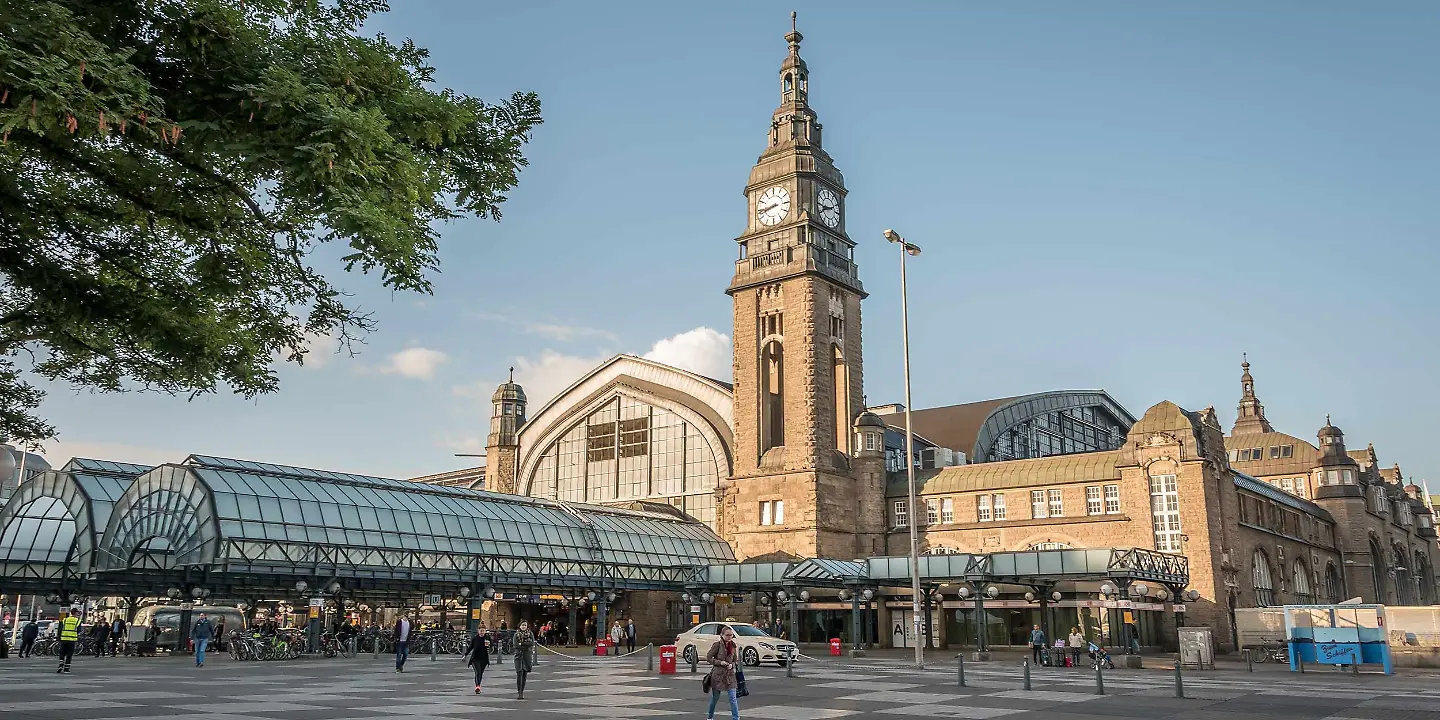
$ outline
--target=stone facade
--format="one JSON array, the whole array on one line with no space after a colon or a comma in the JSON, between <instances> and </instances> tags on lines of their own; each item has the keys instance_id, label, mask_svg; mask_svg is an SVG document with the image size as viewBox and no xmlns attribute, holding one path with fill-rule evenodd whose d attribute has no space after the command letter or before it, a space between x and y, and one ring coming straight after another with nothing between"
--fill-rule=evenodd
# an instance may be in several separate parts
<instances>
[{"instance_id":1,"label":"stone facade","mask_svg":"<svg viewBox=\"0 0 1440 720\"><path fill-rule=\"evenodd\" d=\"M881 528L878 515L855 522L875 501L880 482L873 470L861 477L854 462L852 422L864 408L860 301L865 295L852 259L854 244L844 230L844 179L820 144L821 127L808 104L808 69L799 54L800 33L793 31L786 37L791 49L780 71L781 104L772 119L768 146L754 167L745 191L749 217L746 231L737 240L742 254L728 290L734 304L734 472L721 489L721 531L741 559L849 557L878 548ZM764 513L782 501L783 522Z\"/></svg>"}]
</instances>

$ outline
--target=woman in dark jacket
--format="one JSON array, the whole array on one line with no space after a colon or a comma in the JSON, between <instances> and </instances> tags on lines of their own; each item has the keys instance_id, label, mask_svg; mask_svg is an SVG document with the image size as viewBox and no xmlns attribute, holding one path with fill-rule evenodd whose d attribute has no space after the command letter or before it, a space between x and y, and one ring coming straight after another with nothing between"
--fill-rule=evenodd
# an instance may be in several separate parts
<instances>
[{"instance_id":1,"label":"woman in dark jacket","mask_svg":"<svg viewBox=\"0 0 1440 720\"><path fill-rule=\"evenodd\" d=\"M471 637L466 652L469 658L467 662L474 670L475 680L475 694L480 694L484 672L489 663L489 657L491 646L491 641L484 625L477 625L475 634Z\"/></svg>"},{"instance_id":2,"label":"woman in dark jacket","mask_svg":"<svg viewBox=\"0 0 1440 720\"><path fill-rule=\"evenodd\" d=\"M728 696L732 716L732 720L740 720L737 693L738 686L737 669L740 662L739 651L734 641L735 633L730 626L724 625L721 631L721 639L713 645L707 653L706 660L712 667L709 673L711 696L706 720L714 720L715 708L720 695L724 694Z\"/></svg>"},{"instance_id":3,"label":"woman in dark jacket","mask_svg":"<svg viewBox=\"0 0 1440 720\"><path fill-rule=\"evenodd\" d=\"M515 653L513 661L517 676L517 699L522 700L527 678L532 669L532 654L535 650L535 639L533 634L529 629L528 622L522 621L514 635L514 643Z\"/></svg>"}]
</instances>

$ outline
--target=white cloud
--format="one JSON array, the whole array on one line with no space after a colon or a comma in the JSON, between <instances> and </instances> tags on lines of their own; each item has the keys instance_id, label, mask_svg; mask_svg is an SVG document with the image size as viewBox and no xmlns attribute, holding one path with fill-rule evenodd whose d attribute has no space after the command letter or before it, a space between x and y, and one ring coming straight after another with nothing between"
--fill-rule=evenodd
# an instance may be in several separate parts
<instances>
[{"instance_id":1,"label":"white cloud","mask_svg":"<svg viewBox=\"0 0 1440 720\"><path fill-rule=\"evenodd\" d=\"M391 355L388 364L382 368L382 372L397 374L412 378L425 379L432 379L439 365L447 361L448 357L445 353L425 348L417 347L407 349Z\"/></svg>"},{"instance_id":2,"label":"white cloud","mask_svg":"<svg viewBox=\"0 0 1440 720\"><path fill-rule=\"evenodd\" d=\"M538 359L517 358L514 373L515 381L523 386L530 408L537 409L587 373L612 356L608 355L589 357L561 354L552 350L544 350ZM496 384L490 384L492 392Z\"/></svg>"},{"instance_id":3,"label":"white cloud","mask_svg":"<svg viewBox=\"0 0 1440 720\"><path fill-rule=\"evenodd\" d=\"M327 334L307 333L303 337L307 352L304 356L304 367L312 369L322 368L334 358L340 350L337 338Z\"/></svg>"},{"instance_id":4,"label":"white cloud","mask_svg":"<svg viewBox=\"0 0 1440 720\"><path fill-rule=\"evenodd\" d=\"M727 380L733 375L733 359L729 336L707 327L700 327L658 341L643 357L708 377Z\"/></svg>"},{"instance_id":5,"label":"white cloud","mask_svg":"<svg viewBox=\"0 0 1440 720\"><path fill-rule=\"evenodd\" d=\"M533 321L496 313L479 313L475 316L481 319L499 322L519 328L523 332L562 342L583 338L595 338L611 342L618 342L618 336L613 332L602 329L569 324Z\"/></svg>"},{"instance_id":6,"label":"white cloud","mask_svg":"<svg viewBox=\"0 0 1440 720\"><path fill-rule=\"evenodd\" d=\"M78 457L156 466L165 463L180 463L191 453L185 451L171 450L105 442L90 442L81 440L67 441L53 439L43 442L44 452L40 453L54 468L58 468L74 457Z\"/></svg>"}]
</instances>

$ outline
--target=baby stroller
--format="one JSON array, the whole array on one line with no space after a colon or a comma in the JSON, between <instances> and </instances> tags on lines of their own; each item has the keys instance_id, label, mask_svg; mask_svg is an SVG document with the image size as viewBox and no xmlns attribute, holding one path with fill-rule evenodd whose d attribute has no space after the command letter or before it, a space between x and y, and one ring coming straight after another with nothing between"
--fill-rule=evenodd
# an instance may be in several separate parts
<instances>
[{"instance_id":1,"label":"baby stroller","mask_svg":"<svg viewBox=\"0 0 1440 720\"><path fill-rule=\"evenodd\" d=\"M1092 660L1091 669L1101 668L1110 669L1116 668L1113 661L1107 652L1101 647L1092 642L1088 644L1089 655Z\"/></svg>"}]
</instances>

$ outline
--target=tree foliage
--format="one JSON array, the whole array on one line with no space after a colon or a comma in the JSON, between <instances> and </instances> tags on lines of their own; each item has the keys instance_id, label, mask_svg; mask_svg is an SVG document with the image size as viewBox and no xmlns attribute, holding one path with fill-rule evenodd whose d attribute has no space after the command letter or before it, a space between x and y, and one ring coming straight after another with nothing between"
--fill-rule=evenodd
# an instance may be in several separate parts
<instances>
[{"instance_id":1,"label":"tree foliage","mask_svg":"<svg viewBox=\"0 0 1440 720\"><path fill-rule=\"evenodd\" d=\"M498 219L505 194L516 185L530 131L542 121L534 93L517 93L498 105L433 87L433 71L422 48L362 34L362 21L387 7L375 0L0 0L0 437L33 445L55 432L36 412L44 393L26 381L28 374L104 392L141 388L193 396L227 387L247 398L277 389L276 359L302 363L313 337L337 337L346 348L374 325L311 261L322 243L344 245L343 269L376 275L391 290L427 293L437 264L436 223L466 214Z\"/></svg>"}]
</instances>

